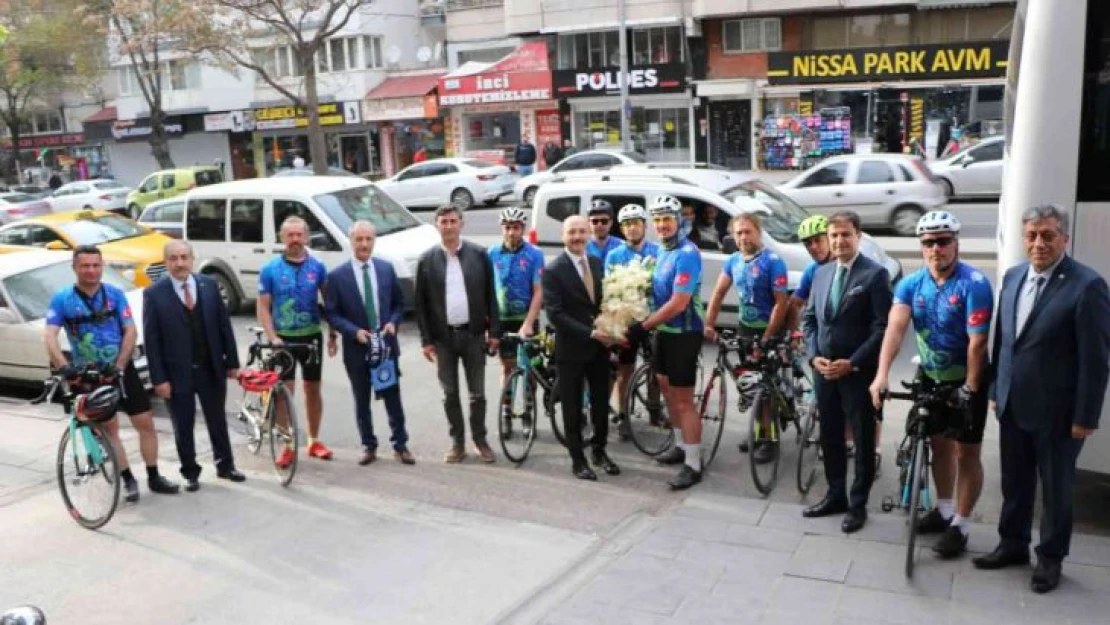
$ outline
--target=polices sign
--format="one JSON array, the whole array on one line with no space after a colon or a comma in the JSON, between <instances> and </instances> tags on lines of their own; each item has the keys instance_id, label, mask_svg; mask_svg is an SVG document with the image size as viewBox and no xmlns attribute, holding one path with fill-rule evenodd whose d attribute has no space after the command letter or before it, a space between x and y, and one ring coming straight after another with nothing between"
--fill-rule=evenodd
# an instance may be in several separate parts
<instances>
[{"instance_id":1,"label":"polices sign","mask_svg":"<svg viewBox=\"0 0 1110 625\"><path fill-rule=\"evenodd\" d=\"M440 80L439 106L449 106L551 99L551 76L549 72L527 71L447 77Z\"/></svg>"},{"instance_id":2,"label":"polices sign","mask_svg":"<svg viewBox=\"0 0 1110 625\"><path fill-rule=\"evenodd\" d=\"M1003 77L1007 67L1008 41L992 41L976 43L913 46L789 52L773 52L768 54L768 83L773 84L803 84L892 80L958 79Z\"/></svg>"},{"instance_id":3,"label":"polices sign","mask_svg":"<svg viewBox=\"0 0 1110 625\"><path fill-rule=\"evenodd\" d=\"M580 71L576 70L556 70L553 74L553 82L557 97L577 97L616 94L620 92L622 82L621 73L618 69ZM631 68L627 75L628 89L631 94L642 94L680 91L686 88L685 68L683 64L666 64Z\"/></svg>"}]
</instances>

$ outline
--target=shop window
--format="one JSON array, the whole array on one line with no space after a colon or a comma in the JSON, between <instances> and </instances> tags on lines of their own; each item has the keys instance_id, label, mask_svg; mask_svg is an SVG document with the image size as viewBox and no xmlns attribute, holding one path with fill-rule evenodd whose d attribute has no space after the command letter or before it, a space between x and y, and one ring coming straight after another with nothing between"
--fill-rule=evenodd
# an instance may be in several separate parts
<instances>
[{"instance_id":1,"label":"shop window","mask_svg":"<svg viewBox=\"0 0 1110 625\"><path fill-rule=\"evenodd\" d=\"M631 31L632 51L632 63L636 65L661 64L680 62L684 59L684 53L681 33L679 27L661 27L663 28L635 29Z\"/></svg>"},{"instance_id":2,"label":"shop window","mask_svg":"<svg viewBox=\"0 0 1110 625\"><path fill-rule=\"evenodd\" d=\"M565 221L568 217L580 214L581 206L581 198L577 196L569 196L571 197L552 198L548 201L547 210L547 216L559 222Z\"/></svg>"},{"instance_id":3,"label":"shop window","mask_svg":"<svg viewBox=\"0 0 1110 625\"><path fill-rule=\"evenodd\" d=\"M803 188L821 186L839 185L844 184L848 166L847 163L840 162L827 165L818 169L809 175L799 186Z\"/></svg>"},{"instance_id":4,"label":"shop window","mask_svg":"<svg viewBox=\"0 0 1110 625\"><path fill-rule=\"evenodd\" d=\"M887 163L880 161L867 160L860 163L857 179L857 184L874 184L893 183L895 180L893 173Z\"/></svg>"},{"instance_id":5,"label":"shop window","mask_svg":"<svg viewBox=\"0 0 1110 625\"><path fill-rule=\"evenodd\" d=\"M843 17L821 17L813 19L811 36L812 42L811 47L815 49L832 49L848 47L847 23Z\"/></svg>"},{"instance_id":6,"label":"shop window","mask_svg":"<svg viewBox=\"0 0 1110 625\"><path fill-rule=\"evenodd\" d=\"M280 240L280 228L285 219L292 216L301 217L308 225L310 242L309 248L316 251L341 251L342 249L312 211L300 202L289 200L275 200L273 204L275 231L275 239Z\"/></svg>"},{"instance_id":7,"label":"shop window","mask_svg":"<svg viewBox=\"0 0 1110 625\"><path fill-rule=\"evenodd\" d=\"M362 36L363 68L368 69L378 69L384 67L384 62L382 52L382 37L378 36Z\"/></svg>"},{"instance_id":8,"label":"shop window","mask_svg":"<svg viewBox=\"0 0 1110 625\"><path fill-rule=\"evenodd\" d=\"M263 242L263 201L258 199L237 199L231 201L231 238L233 242L259 243Z\"/></svg>"},{"instance_id":9,"label":"shop window","mask_svg":"<svg viewBox=\"0 0 1110 625\"><path fill-rule=\"evenodd\" d=\"M558 58L560 69L595 68L619 65L619 34L615 31L582 33L560 37L557 41L560 51Z\"/></svg>"},{"instance_id":10,"label":"shop window","mask_svg":"<svg viewBox=\"0 0 1110 625\"><path fill-rule=\"evenodd\" d=\"M463 119L467 150L502 150L514 148L520 141L520 114L514 110L510 112L470 115L465 115Z\"/></svg>"},{"instance_id":11,"label":"shop window","mask_svg":"<svg viewBox=\"0 0 1110 625\"><path fill-rule=\"evenodd\" d=\"M226 240L226 228L227 206L226 200L216 199L189 200L186 225L186 239L197 241L211 241L222 242Z\"/></svg>"},{"instance_id":12,"label":"shop window","mask_svg":"<svg viewBox=\"0 0 1110 625\"><path fill-rule=\"evenodd\" d=\"M723 20L722 25L722 35L723 49L726 54L767 50L773 51L781 49L781 20L777 18L766 18L762 19L743 19Z\"/></svg>"}]
</instances>

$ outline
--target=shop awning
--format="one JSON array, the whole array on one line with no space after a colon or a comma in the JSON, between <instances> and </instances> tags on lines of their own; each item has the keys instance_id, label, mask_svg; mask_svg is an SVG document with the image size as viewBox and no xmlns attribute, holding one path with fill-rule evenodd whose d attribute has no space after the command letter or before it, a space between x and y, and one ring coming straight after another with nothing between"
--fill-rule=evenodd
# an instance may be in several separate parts
<instances>
[{"instance_id":1,"label":"shop awning","mask_svg":"<svg viewBox=\"0 0 1110 625\"><path fill-rule=\"evenodd\" d=\"M422 97L435 89L442 74L428 74L424 75L404 76L395 76L387 78L381 83L366 94L365 99L370 100L398 98Z\"/></svg>"},{"instance_id":2,"label":"shop awning","mask_svg":"<svg viewBox=\"0 0 1110 625\"><path fill-rule=\"evenodd\" d=\"M535 100L549 100L552 96L552 78L548 60L548 48L545 40L523 42L516 50L495 63L467 62L452 72L440 78L438 84L439 102L441 106L452 106L489 103L506 103Z\"/></svg>"},{"instance_id":3,"label":"shop awning","mask_svg":"<svg viewBox=\"0 0 1110 625\"><path fill-rule=\"evenodd\" d=\"M737 97L744 97L751 98L755 93L756 82L751 79L722 79L718 80L710 80L696 81L696 95L700 97L730 96Z\"/></svg>"},{"instance_id":4,"label":"shop awning","mask_svg":"<svg viewBox=\"0 0 1110 625\"><path fill-rule=\"evenodd\" d=\"M117 107L106 107L104 108L85 119L84 119L82 123L93 123L100 122L115 121L118 117Z\"/></svg>"},{"instance_id":5,"label":"shop awning","mask_svg":"<svg viewBox=\"0 0 1110 625\"><path fill-rule=\"evenodd\" d=\"M934 9L964 7L992 5L995 4L1015 4L1016 0L918 0L918 9Z\"/></svg>"}]
</instances>

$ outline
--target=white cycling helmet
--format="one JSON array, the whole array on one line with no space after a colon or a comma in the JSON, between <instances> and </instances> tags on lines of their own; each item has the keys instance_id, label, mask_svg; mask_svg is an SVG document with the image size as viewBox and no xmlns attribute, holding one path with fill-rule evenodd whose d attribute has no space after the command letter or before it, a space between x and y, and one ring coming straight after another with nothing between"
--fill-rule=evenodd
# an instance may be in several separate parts
<instances>
[{"instance_id":1,"label":"white cycling helmet","mask_svg":"<svg viewBox=\"0 0 1110 625\"><path fill-rule=\"evenodd\" d=\"M628 221L639 219L646 221L647 215L645 208L637 204L628 204L620 209L618 217L618 223L622 224Z\"/></svg>"},{"instance_id":2,"label":"white cycling helmet","mask_svg":"<svg viewBox=\"0 0 1110 625\"><path fill-rule=\"evenodd\" d=\"M960 224L954 215L946 211L931 211L922 216L919 220L916 226L916 235L921 236L928 233L939 233L946 232L958 234L960 230Z\"/></svg>"},{"instance_id":3,"label":"white cycling helmet","mask_svg":"<svg viewBox=\"0 0 1110 625\"><path fill-rule=\"evenodd\" d=\"M680 215L682 206L679 200L669 195L659 195L652 199L648 207L648 211L652 217L661 216L672 216L677 218Z\"/></svg>"},{"instance_id":4,"label":"white cycling helmet","mask_svg":"<svg viewBox=\"0 0 1110 625\"><path fill-rule=\"evenodd\" d=\"M526 221L526 215L525 211L517 207L509 207L501 210L499 222L501 224L518 223L524 224Z\"/></svg>"}]
</instances>

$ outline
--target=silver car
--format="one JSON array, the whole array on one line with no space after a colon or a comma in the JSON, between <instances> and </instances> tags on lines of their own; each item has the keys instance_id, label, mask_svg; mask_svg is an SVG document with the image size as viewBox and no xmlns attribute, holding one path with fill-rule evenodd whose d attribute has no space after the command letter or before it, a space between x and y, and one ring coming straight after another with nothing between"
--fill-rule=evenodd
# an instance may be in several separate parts
<instances>
[{"instance_id":1,"label":"silver car","mask_svg":"<svg viewBox=\"0 0 1110 625\"><path fill-rule=\"evenodd\" d=\"M185 203L185 197L184 195L151 203L144 209L137 222L153 230L174 238L181 238L183 227Z\"/></svg>"},{"instance_id":2,"label":"silver car","mask_svg":"<svg viewBox=\"0 0 1110 625\"><path fill-rule=\"evenodd\" d=\"M14 222L25 218L41 216L51 213L51 207L49 203L43 200L36 199L30 195L16 192L5 192L0 194L0 225Z\"/></svg>"}]
</instances>

